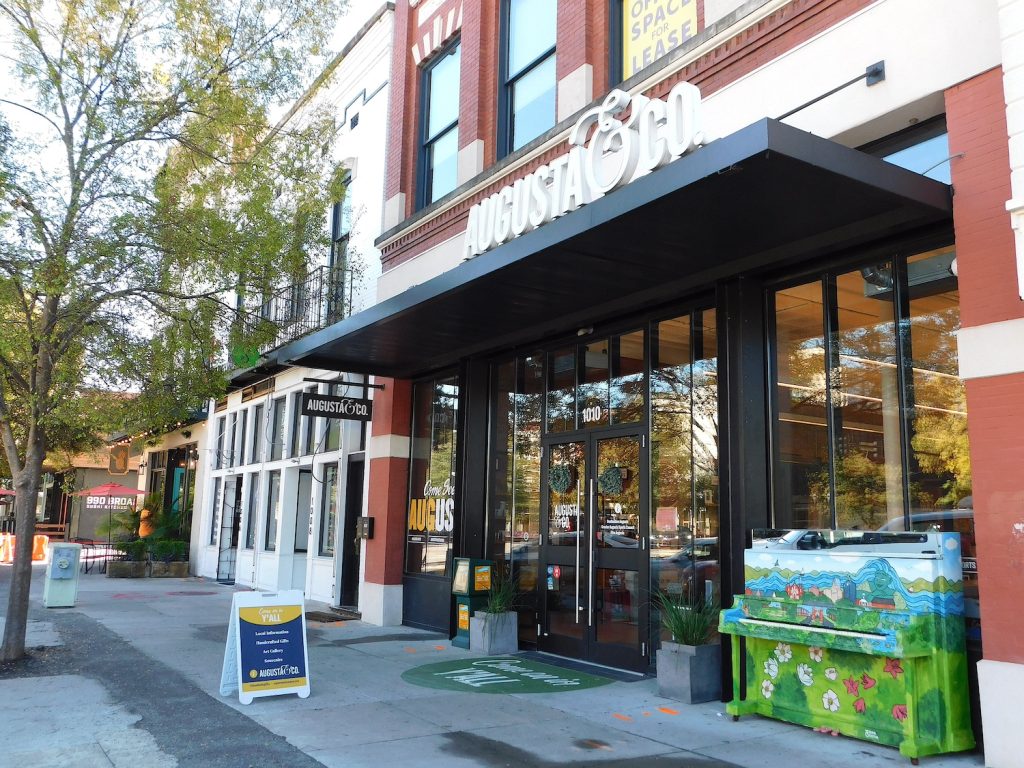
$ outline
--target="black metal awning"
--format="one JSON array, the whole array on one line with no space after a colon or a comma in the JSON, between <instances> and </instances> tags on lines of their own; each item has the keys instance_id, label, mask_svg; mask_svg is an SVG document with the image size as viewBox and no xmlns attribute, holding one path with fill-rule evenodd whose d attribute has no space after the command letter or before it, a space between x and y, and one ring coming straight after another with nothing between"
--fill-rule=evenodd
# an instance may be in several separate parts
<instances>
[{"instance_id":1,"label":"black metal awning","mask_svg":"<svg viewBox=\"0 0 1024 768\"><path fill-rule=\"evenodd\" d=\"M947 185L767 118L714 142L580 209L342 321L282 347L276 354L279 363L407 378L452 364L470 355L538 341L546 337L668 301L727 276L858 246L951 221L951 190Z\"/></svg>"}]
</instances>

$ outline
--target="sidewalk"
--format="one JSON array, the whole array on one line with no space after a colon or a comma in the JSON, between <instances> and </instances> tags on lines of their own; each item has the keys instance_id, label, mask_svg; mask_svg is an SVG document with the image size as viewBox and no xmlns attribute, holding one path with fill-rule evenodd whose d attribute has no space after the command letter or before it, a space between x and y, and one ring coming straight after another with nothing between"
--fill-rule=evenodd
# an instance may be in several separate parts
<instances>
[{"instance_id":1,"label":"sidewalk","mask_svg":"<svg viewBox=\"0 0 1024 768\"><path fill-rule=\"evenodd\" d=\"M898 751L756 717L732 722L719 703L689 707L657 696L656 680L619 681L585 690L521 694L468 693L420 687L402 680L402 672L429 663L475 659L478 655L452 647L444 636L405 627L379 628L358 622L308 623L311 696L303 701L292 695L259 699L247 707L218 693L232 588L201 579L112 580L95 574L82 575L76 609L42 609L42 569L36 567L29 644L38 647L26 661L0 666L0 768L28 766L120 767L371 766L446 766L650 766L654 768L744 766L767 768L910 766ZM921 759L926 768L964 768L983 765L979 753ZM5 610L11 569L0 567L0 611Z\"/></svg>"}]
</instances>

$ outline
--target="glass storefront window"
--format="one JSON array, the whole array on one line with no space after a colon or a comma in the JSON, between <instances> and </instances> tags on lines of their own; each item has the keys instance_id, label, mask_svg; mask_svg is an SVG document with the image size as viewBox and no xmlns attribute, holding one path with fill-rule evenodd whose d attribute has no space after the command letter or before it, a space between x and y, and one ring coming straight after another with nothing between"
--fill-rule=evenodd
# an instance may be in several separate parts
<instances>
[{"instance_id":1,"label":"glass storefront window","mask_svg":"<svg viewBox=\"0 0 1024 768\"><path fill-rule=\"evenodd\" d=\"M963 530L965 558L973 551L973 517L964 389L959 378L955 331L959 328L959 296L950 266L955 252L950 246L893 262L873 264L774 293L776 387L773 474L774 524L780 528L847 528L863 530L901 530L921 523L926 529Z\"/></svg>"},{"instance_id":2,"label":"glass storefront window","mask_svg":"<svg viewBox=\"0 0 1024 768\"><path fill-rule=\"evenodd\" d=\"M276 539L281 511L280 507L281 473L279 469L268 473L268 489L266 509L266 517L264 547L264 551L273 551L277 550Z\"/></svg>"},{"instance_id":3,"label":"glass storefront window","mask_svg":"<svg viewBox=\"0 0 1024 768\"><path fill-rule=\"evenodd\" d=\"M338 464L329 464L324 467L324 472L321 501L321 521L320 525L321 531L319 551L320 556L333 556L335 549L334 543L338 506L337 490L338 474Z\"/></svg>"},{"instance_id":4,"label":"glass storefront window","mask_svg":"<svg viewBox=\"0 0 1024 768\"><path fill-rule=\"evenodd\" d=\"M611 337L611 373L609 393L610 420L612 424L619 424L639 422L643 420L646 400L645 366L645 335L642 330Z\"/></svg>"},{"instance_id":5,"label":"glass storefront window","mask_svg":"<svg viewBox=\"0 0 1024 768\"><path fill-rule=\"evenodd\" d=\"M211 546L217 544L217 533L221 509L222 497L221 499L222 478L219 477L214 479L214 485L212 499L212 508L208 542Z\"/></svg>"},{"instance_id":6,"label":"glass storefront window","mask_svg":"<svg viewBox=\"0 0 1024 768\"><path fill-rule=\"evenodd\" d=\"M286 398L282 397L274 400L272 404L271 423L271 441L270 460L278 460L283 458L284 444L285 438L284 434L285 428L285 408Z\"/></svg>"},{"instance_id":7,"label":"glass storefront window","mask_svg":"<svg viewBox=\"0 0 1024 768\"><path fill-rule=\"evenodd\" d=\"M580 372L577 393L577 423L580 428L589 428L607 425L609 420L608 406L609 386L609 340L605 338L580 346L579 351Z\"/></svg>"},{"instance_id":8,"label":"glass storefront window","mask_svg":"<svg viewBox=\"0 0 1024 768\"><path fill-rule=\"evenodd\" d=\"M245 549L254 549L255 545L257 522L259 494L259 480L260 476L258 472L254 472L249 475L249 493L247 511L245 542Z\"/></svg>"},{"instance_id":9,"label":"glass storefront window","mask_svg":"<svg viewBox=\"0 0 1024 768\"><path fill-rule=\"evenodd\" d=\"M891 263L884 263L836 276L834 280L835 306L831 335L830 394L835 439L833 472L818 473L815 496L828 498L828 482L834 483L835 525L841 529L876 530L888 520L903 516L902 467L900 456L899 392L893 300L893 272Z\"/></svg>"},{"instance_id":10,"label":"glass storefront window","mask_svg":"<svg viewBox=\"0 0 1024 768\"><path fill-rule=\"evenodd\" d=\"M651 385L651 588L672 596L717 596L719 582L718 393L716 312L710 309L656 323L652 344Z\"/></svg>"},{"instance_id":11,"label":"glass storefront window","mask_svg":"<svg viewBox=\"0 0 1024 768\"><path fill-rule=\"evenodd\" d=\"M264 441L264 420L265 406L262 404L257 404L254 409L252 436L252 442L250 452L250 463L257 463L263 461Z\"/></svg>"},{"instance_id":12,"label":"glass storefront window","mask_svg":"<svg viewBox=\"0 0 1024 768\"><path fill-rule=\"evenodd\" d=\"M822 498L820 478L823 470L827 473L829 450L826 417L826 366L822 288L820 280L775 292L775 355L776 441L774 475L775 506L780 525L813 528L831 527L831 510L828 488Z\"/></svg>"},{"instance_id":13,"label":"glass storefront window","mask_svg":"<svg viewBox=\"0 0 1024 768\"><path fill-rule=\"evenodd\" d=\"M413 423L410 467L410 497L407 531L406 572L439 575L443 575L448 572L453 532L458 518L455 499L459 384L456 376L415 384L413 394Z\"/></svg>"},{"instance_id":14,"label":"glass storefront window","mask_svg":"<svg viewBox=\"0 0 1024 768\"><path fill-rule=\"evenodd\" d=\"M547 401L547 431L552 432L560 432L574 430L576 425L575 418L576 363L575 351L571 346L551 352L548 356Z\"/></svg>"}]
</instances>

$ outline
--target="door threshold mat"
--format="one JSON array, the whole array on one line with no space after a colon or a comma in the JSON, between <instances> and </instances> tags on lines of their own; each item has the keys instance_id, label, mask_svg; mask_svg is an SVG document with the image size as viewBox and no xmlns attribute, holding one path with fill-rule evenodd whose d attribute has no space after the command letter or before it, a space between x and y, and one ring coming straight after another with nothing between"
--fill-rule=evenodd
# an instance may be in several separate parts
<instances>
[{"instance_id":1,"label":"door threshold mat","mask_svg":"<svg viewBox=\"0 0 1024 768\"><path fill-rule=\"evenodd\" d=\"M334 609L329 611L306 611L305 614L307 621L314 621L324 623L332 623L340 621L361 620L361 614L355 611L341 610Z\"/></svg>"},{"instance_id":2,"label":"door threshold mat","mask_svg":"<svg viewBox=\"0 0 1024 768\"><path fill-rule=\"evenodd\" d=\"M607 685L615 682L611 678L574 670L569 670L546 663L516 656L452 660L420 666L405 671L401 676L404 681L417 686L443 690L495 694L522 694L570 692Z\"/></svg>"},{"instance_id":3,"label":"door threshold mat","mask_svg":"<svg viewBox=\"0 0 1024 768\"><path fill-rule=\"evenodd\" d=\"M642 673L618 669L537 651L524 651L516 654L521 658L542 662L557 667L574 671L578 671L609 678L614 681L631 683L644 680L647 676Z\"/></svg>"},{"instance_id":4,"label":"door threshold mat","mask_svg":"<svg viewBox=\"0 0 1024 768\"><path fill-rule=\"evenodd\" d=\"M390 642L447 641L447 636L437 633L405 633L393 633L370 635L348 638L339 638L321 644L342 647L351 645Z\"/></svg>"}]
</instances>

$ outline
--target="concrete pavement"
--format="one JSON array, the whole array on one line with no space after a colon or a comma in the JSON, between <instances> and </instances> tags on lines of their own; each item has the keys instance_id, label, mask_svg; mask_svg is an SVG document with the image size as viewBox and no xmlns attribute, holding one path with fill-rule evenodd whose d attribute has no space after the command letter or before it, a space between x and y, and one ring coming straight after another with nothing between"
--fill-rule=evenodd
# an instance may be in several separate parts
<instances>
[{"instance_id":1,"label":"concrete pavement","mask_svg":"<svg viewBox=\"0 0 1024 768\"><path fill-rule=\"evenodd\" d=\"M829 766L835 768L910 765L897 751L752 716L733 723L719 703L689 706L658 697L655 679L620 680L589 690L503 695L436 690L408 684L400 675L409 668L434 662L477 658L478 654L452 647L444 636L405 627L379 628L355 621L308 624L311 696L303 701L292 695L259 699L247 707L218 693L232 588L201 579L112 580L96 574L82 575L76 609L42 609L42 568L34 576L31 645L37 646L26 660L0 667L0 768L28 766L239 767L252 766L446 766L642 766L684 768ZM921 759L928 768L966 768L983 764L978 753ZM9 568L0 567L0 612L6 608Z\"/></svg>"}]
</instances>

